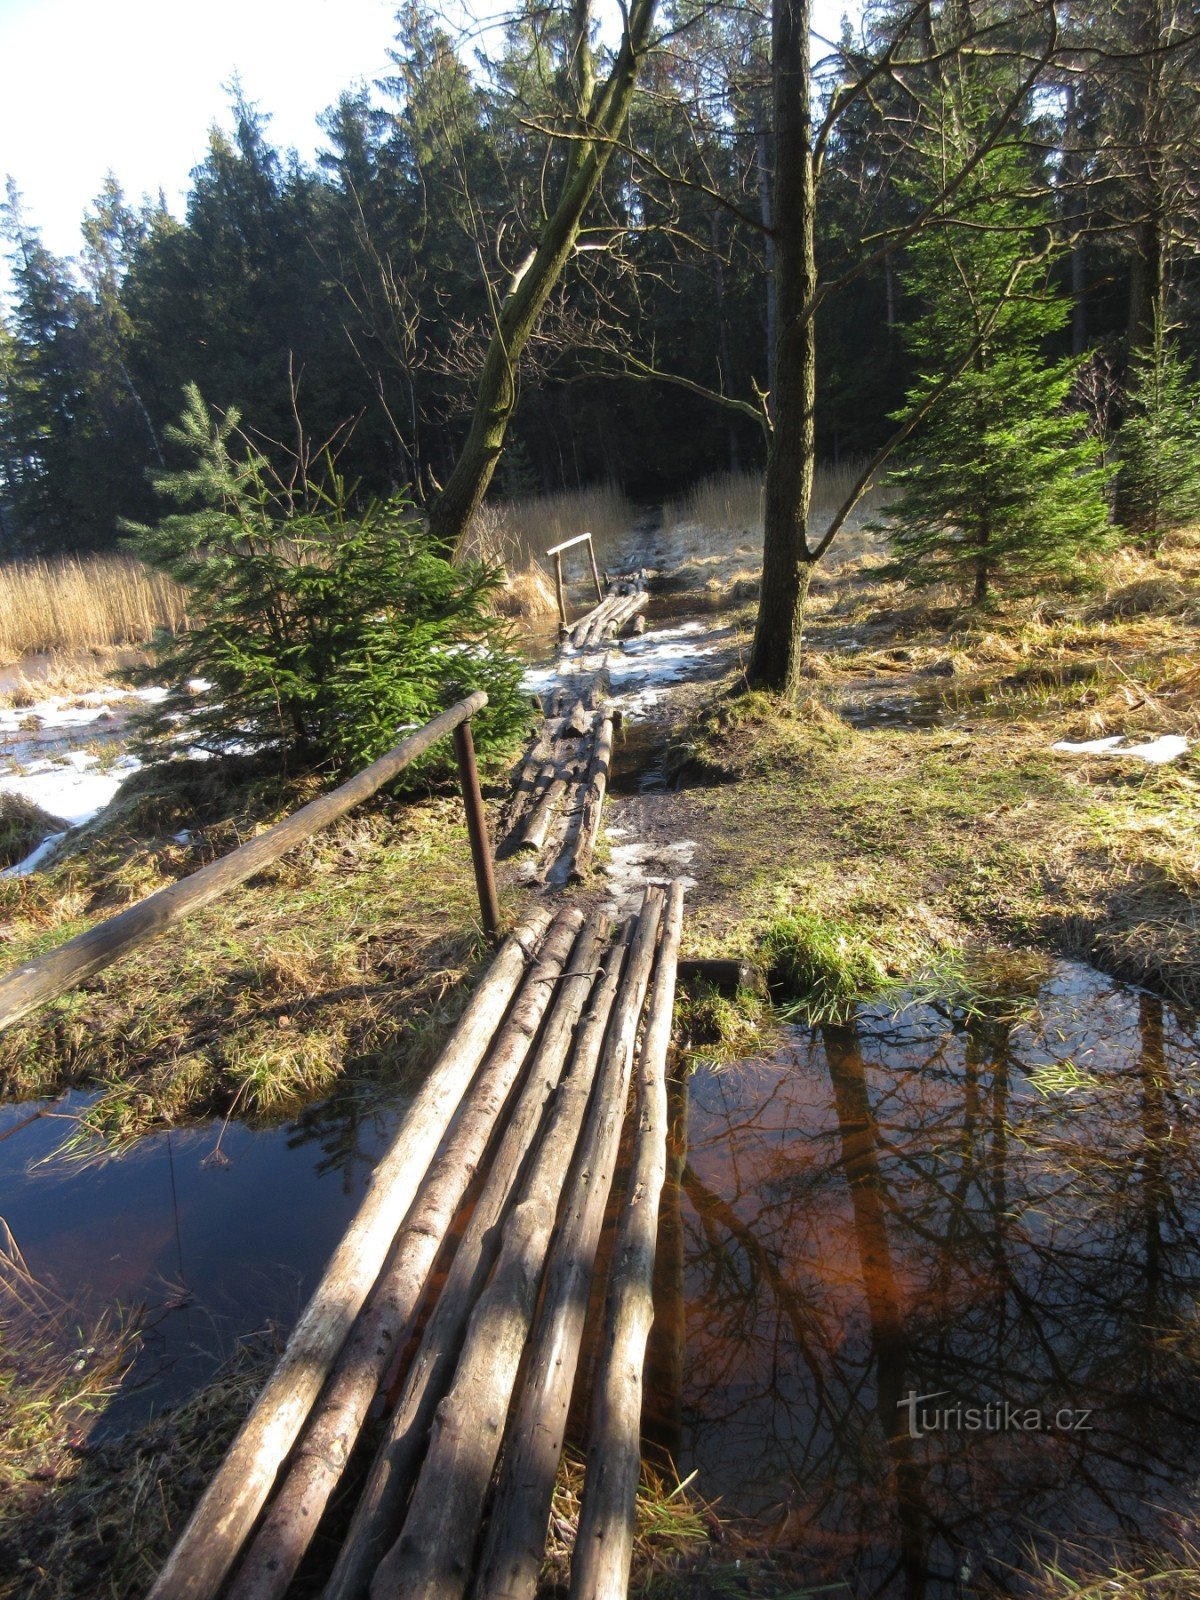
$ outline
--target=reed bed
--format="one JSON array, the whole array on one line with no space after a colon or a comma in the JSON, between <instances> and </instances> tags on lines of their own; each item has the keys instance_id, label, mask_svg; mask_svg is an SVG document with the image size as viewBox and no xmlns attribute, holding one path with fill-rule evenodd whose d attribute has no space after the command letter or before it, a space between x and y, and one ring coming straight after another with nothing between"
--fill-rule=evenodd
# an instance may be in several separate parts
<instances>
[{"instance_id":1,"label":"reed bed","mask_svg":"<svg viewBox=\"0 0 1200 1600\"><path fill-rule=\"evenodd\" d=\"M176 631L187 626L186 593L177 583L134 558L116 554L18 561L0 567L0 659L13 662L30 653L73 652L147 644L158 630Z\"/></svg>"},{"instance_id":2,"label":"reed bed","mask_svg":"<svg viewBox=\"0 0 1200 1600\"><path fill-rule=\"evenodd\" d=\"M619 488L610 483L543 496L485 503L476 514L463 546L463 554L505 568L508 576L496 606L502 613L532 621L543 620L556 614L555 590L543 558L545 549L585 531L591 533L600 566L620 567L636 515ZM591 577L586 555L576 552L574 568L568 555L568 587Z\"/></svg>"},{"instance_id":3,"label":"reed bed","mask_svg":"<svg viewBox=\"0 0 1200 1600\"><path fill-rule=\"evenodd\" d=\"M744 601L757 597L762 555L763 519L761 473L722 473L702 481L664 506L663 524L656 540L655 564L663 573L666 586L678 590L705 592L713 599ZM883 554L883 541L870 525L884 513L885 493L876 486L861 500L834 541L821 565L826 574L857 565ZM864 463L849 459L837 465L821 464L816 468L809 522L810 535L819 538L851 491Z\"/></svg>"},{"instance_id":4,"label":"reed bed","mask_svg":"<svg viewBox=\"0 0 1200 1600\"><path fill-rule=\"evenodd\" d=\"M757 544L762 538L763 521L761 472L723 473L707 478L664 506L663 529L670 534L695 529L699 534L732 535ZM836 464L823 463L816 466L809 522L810 531L819 536L849 495L866 462L856 457ZM882 515L886 499L878 483L860 501L830 550L832 562L856 558L874 549L878 539L864 526Z\"/></svg>"}]
</instances>

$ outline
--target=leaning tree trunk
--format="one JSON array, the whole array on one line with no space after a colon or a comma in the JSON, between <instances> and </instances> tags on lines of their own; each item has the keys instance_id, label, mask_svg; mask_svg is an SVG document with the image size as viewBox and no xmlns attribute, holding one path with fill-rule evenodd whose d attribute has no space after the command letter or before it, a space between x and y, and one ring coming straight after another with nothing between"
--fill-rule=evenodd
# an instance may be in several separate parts
<instances>
[{"instance_id":1,"label":"leaning tree trunk","mask_svg":"<svg viewBox=\"0 0 1200 1600\"><path fill-rule=\"evenodd\" d=\"M584 0L572 5L572 57L577 103L570 133L566 173L558 201L544 225L538 245L515 276L498 311L481 372L468 434L449 478L429 509L429 527L433 538L448 552L456 549L484 497L500 457L517 397L517 375L520 358L550 295L574 251L584 214L597 188L626 119L641 62L648 45L656 0L632 0L620 44L608 78L600 85L593 84L589 40L592 16Z\"/></svg>"},{"instance_id":2,"label":"leaning tree trunk","mask_svg":"<svg viewBox=\"0 0 1200 1600\"><path fill-rule=\"evenodd\" d=\"M806 535L814 468L815 343L814 314L816 283L814 232L816 175L813 160L809 38L812 0L773 0L773 88L776 137L776 167L773 211L778 325L773 430L768 456L764 496L764 548L761 592L750 669L752 682L793 696L799 689L804 614L814 557Z\"/></svg>"}]
</instances>

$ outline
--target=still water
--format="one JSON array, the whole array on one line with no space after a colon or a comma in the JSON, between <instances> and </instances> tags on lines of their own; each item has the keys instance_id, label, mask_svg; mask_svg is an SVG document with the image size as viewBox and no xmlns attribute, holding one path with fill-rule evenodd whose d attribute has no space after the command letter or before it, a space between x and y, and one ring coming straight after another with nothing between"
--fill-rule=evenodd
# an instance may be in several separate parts
<instances>
[{"instance_id":1,"label":"still water","mask_svg":"<svg viewBox=\"0 0 1200 1600\"><path fill-rule=\"evenodd\" d=\"M403 1090L382 1098L360 1088L308 1108L290 1124L266 1128L216 1121L146 1138L120 1159L79 1164L56 1155L85 1096L67 1096L36 1121L28 1121L38 1102L0 1107L0 1211L32 1275L88 1314L116 1304L139 1317L143 1336L132 1369L100 1421L98 1434L120 1432L204 1384L242 1336L272 1324L286 1332L298 1315L366 1189L367 1178L402 1117L407 1098Z\"/></svg>"},{"instance_id":2,"label":"still water","mask_svg":"<svg viewBox=\"0 0 1200 1600\"><path fill-rule=\"evenodd\" d=\"M1084 1565L1193 1528L1200 1435L1200 1081L1195 1030L1158 1001L1075 964L1057 963L1007 1012L965 1021L924 1005L894 1015L863 1008L851 1026L792 1030L771 1058L693 1074L677 1110L658 1292L653 1433L706 1496L764 1521L776 1546L801 1552L799 1578L859 1596L943 1596L975 1592L983 1579L1019 1593L1029 1547L1070 1541Z\"/></svg>"},{"instance_id":3,"label":"still water","mask_svg":"<svg viewBox=\"0 0 1200 1600\"><path fill-rule=\"evenodd\" d=\"M1060 1558L1086 1567L1194 1529L1200 1441L1200 1066L1194 1026L1157 1000L1074 963L1037 967L988 1015L965 1018L922 1004L892 1014L863 1007L849 1027L789 1028L770 1057L692 1073L677 1089L649 1378L648 1433L707 1498L757 1521L803 1585L863 1597L929 1597L1021 1590L1030 1548L1074 1547ZM238 1337L272 1322L286 1330L307 1298L405 1107L405 1094L343 1093L271 1129L216 1122L147 1139L122 1159L79 1167L54 1156L80 1100L68 1097L31 1122L36 1103L0 1108L0 1210L34 1274L85 1306L144 1306L144 1337L132 1372L100 1423L116 1432L203 1384Z\"/></svg>"}]
</instances>

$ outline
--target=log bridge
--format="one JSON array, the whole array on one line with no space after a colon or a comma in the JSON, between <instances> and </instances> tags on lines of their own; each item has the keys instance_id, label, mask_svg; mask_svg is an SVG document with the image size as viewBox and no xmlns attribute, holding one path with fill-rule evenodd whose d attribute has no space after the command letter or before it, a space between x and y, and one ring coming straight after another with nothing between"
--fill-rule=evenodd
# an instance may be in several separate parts
<instances>
[{"instance_id":1,"label":"log bridge","mask_svg":"<svg viewBox=\"0 0 1200 1600\"><path fill-rule=\"evenodd\" d=\"M412 1105L272 1375L187 1524L151 1592L151 1600L266 1600L287 1595L334 1495L335 1559L324 1564L324 1600L533 1600L541 1572L554 1491L581 1351L595 1349L585 1486L571 1569L572 1600L616 1600L627 1593L640 1466L642 1371L653 1311L652 1282L660 1198L667 1161L667 1065L683 907L682 887L648 887L638 914L614 926L603 912L538 907L505 941ZM601 1230L612 1199L617 1203L616 1237L599 1326L586 1327ZM631 1091L630 1170L622 1195L612 1195ZM321 1580L308 1566L305 1593Z\"/></svg>"},{"instance_id":2,"label":"log bridge","mask_svg":"<svg viewBox=\"0 0 1200 1600\"><path fill-rule=\"evenodd\" d=\"M283 1600L297 1577L305 1594L350 1600L534 1600L581 1352L592 1351L586 1479L571 1568L571 1600L617 1600L628 1592L639 1478L642 1373L653 1312L653 1270L667 1148L666 1076L683 912L682 885L649 886L638 914L614 925L606 912L538 905L505 940L413 1101L274 1369L157 1577L150 1600ZM487 697L478 691L417 730L370 767L236 850L0 979L0 1030L227 892L376 792L441 737L454 737L485 930L497 930L499 911L469 725ZM581 875L597 834L612 747L613 713L557 692L541 739L548 758L521 776L513 823L527 847L545 842L567 789L566 763L579 777L569 863ZM587 1326L602 1227L615 1209L615 1238L598 1325ZM613 1193L623 1137L629 1152L628 1182Z\"/></svg>"},{"instance_id":3,"label":"log bridge","mask_svg":"<svg viewBox=\"0 0 1200 1600\"><path fill-rule=\"evenodd\" d=\"M560 637L577 650L594 649L610 639L616 639L624 628L637 625L637 619L648 603L645 575L642 571L611 577L605 572L606 588L602 588L591 532L584 532L549 548L543 553L554 562L555 587ZM573 624L569 624L562 559L564 551L586 544L597 603Z\"/></svg>"},{"instance_id":4,"label":"log bridge","mask_svg":"<svg viewBox=\"0 0 1200 1600\"><path fill-rule=\"evenodd\" d=\"M561 883L586 877L598 836L611 765L614 733L620 713L606 704L598 704L594 685L578 699L565 687L550 694L542 727L527 752L508 806L498 856L525 854L531 858L525 881Z\"/></svg>"}]
</instances>

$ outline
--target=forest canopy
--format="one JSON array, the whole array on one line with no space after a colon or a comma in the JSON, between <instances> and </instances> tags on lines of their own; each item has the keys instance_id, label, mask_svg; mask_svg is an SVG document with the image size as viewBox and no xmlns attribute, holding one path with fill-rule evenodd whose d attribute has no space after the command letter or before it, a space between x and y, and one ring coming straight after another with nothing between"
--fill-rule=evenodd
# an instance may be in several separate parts
<instances>
[{"instance_id":1,"label":"forest canopy","mask_svg":"<svg viewBox=\"0 0 1200 1600\"><path fill-rule=\"evenodd\" d=\"M367 90L348 91L321 118L324 147L312 165L272 145L269 112L235 90L196 168L182 221L159 203L132 204L113 175L87 214L77 261L50 253L11 182L2 214L15 291L0 326L0 538L7 554L106 548L123 520L154 517L153 473L176 466L167 434L192 383L219 413L237 407L256 446L278 467L337 436L340 469L368 498L406 490L423 503L454 469L498 306L536 248L554 185L571 158L569 8L518 6L488 58L456 38L434 10L415 2L397 12L392 74ZM927 6L875 5L833 45L813 43L813 123L826 122L814 232L818 279L839 288L816 299L815 455L834 461L875 451L920 375L910 330L929 310L906 238L915 216L921 94L915 75L894 67L950 40L959 72L987 51L1023 66L1037 55L1034 21L1054 26L1054 44L1009 117L1004 141L1044 214L1049 283L1068 307L1040 341L1047 362L1081 357L1122 384L1166 338L1185 388L1197 358L1196 42L1186 9L1168 0L1127 0L1107 10L1000 2L970 12L943 0ZM773 99L771 17L755 3L713 7L675 0L660 10L629 109L564 270L523 353L514 410L492 491L516 495L611 478L636 499L653 501L714 470L762 465L775 381L777 219L770 215L779 143Z\"/></svg>"}]
</instances>

